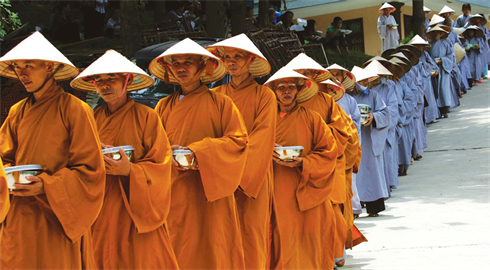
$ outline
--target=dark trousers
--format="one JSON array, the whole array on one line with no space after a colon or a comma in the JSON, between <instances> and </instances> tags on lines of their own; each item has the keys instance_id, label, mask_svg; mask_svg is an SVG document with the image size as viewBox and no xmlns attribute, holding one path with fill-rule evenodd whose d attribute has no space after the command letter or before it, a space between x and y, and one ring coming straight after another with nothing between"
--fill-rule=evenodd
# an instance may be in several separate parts
<instances>
[{"instance_id":1,"label":"dark trousers","mask_svg":"<svg viewBox=\"0 0 490 270\"><path fill-rule=\"evenodd\" d=\"M363 202L366 206L367 213L372 214L377 214L385 210L385 207L384 198L381 198L377 200L372 202Z\"/></svg>"}]
</instances>

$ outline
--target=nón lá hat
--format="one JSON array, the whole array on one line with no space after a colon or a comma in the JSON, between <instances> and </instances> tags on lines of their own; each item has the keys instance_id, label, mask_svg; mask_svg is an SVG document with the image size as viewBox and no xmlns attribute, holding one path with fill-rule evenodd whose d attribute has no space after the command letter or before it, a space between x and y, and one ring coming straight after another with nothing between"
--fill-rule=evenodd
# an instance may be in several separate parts
<instances>
[{"instance_id":1,"label":"n\u00f3n l\u00e1 hat","mask_svg":"<svg viewBox=\"0 0 490 270\"><path fill-rule=\"evenodd\" d=\"M275 82L279 80L291 78L295 78L303 82L304 82L302 89L299 89L299 93L297 99L298 103L304 102L312 98L318 91L318 85L307 77L293 70L288 67L284 66L275 73L266 81L264 85L274 90L272 86Z\"/></svg>"},{"instance_id":2,"label":"n\u00f3n l\u00e1 hat","mask_svg":"<svg viewBox=\"0 0 490 270\"><path fill-rule=\"evenodd\" d=\"M425 40L417 34L418 35L416 35L406 44L411 45L419 45L430 46L430 44Z\"/></svg>"},{"instance_id":3,"label":"n\u00f3n l\u00e1 hat","mask_svg":"<svg viewBox=\"0 0 490 270\"><path fill-rule=\"evenodd\" d=\"M433 26L441 23L444 22L445 19L442 17L436 14L434 14L431 19L429 23L430 28L431 27Z\"/></svg>"},{"instance_id":4,"label":"n\u00f3n l\u00e1 hat","mask_svg":"<svg viewBox=\"0 0 490 270\"><path fill-rule=\"evenodd\" d=\"M289 62L286 66L296 71L303 70L309 70L314 71L315 75L314 73L312 80L316 82L324 81L330 78L331 76L330 72L325 68L323 67L313 59L303 53L301 53L298 55Z\"/></svg>"},{"instance_id":5,"label":"n\u00f3n l\u00e1 hat","mask_svg":"<svg viewBox=\"0 0 490 270\"><path fill-rule=\"evenodd\" d=\"M363 69L355 65L351 71L357 79L356 82L367 80L370 82L375 80L378 76L377 74L369 70Z\"/></svg>"},{"instance_id":6,"label":"n\u00f3n l\u00e1 hat","mask_svg":"<svg viewBox=\"0 0 490 270\"><path fill-rule=\"evenodd\" d=\"M476 19L480 18L480 24L482 25L486 25L487 23L487 19L483 16L479 14L476 14L472 16L468 21L469 25L476 25Z\"/></svg>"},{"instance_id":7,"label":"n\u00f3n l\u00e1 hat","mask_svg":"<svg viewBox=\"0 0 490 270\"><path fill-rule=\"evenodd\" d=\"M441 12L440 10L439 15L446 13L451 13L451 14L455 13L455 11L446 5L441 9Z\"/></svg>"},{"instance_id":8,"label":"n\u00f3n l\u00e1 hat","mask_svg":"<svg viewBox=\"0 0 490 270\"><path fill-rule=\"evenodd\" d=\"M35 32L23 40L3 56L0 59L0 75L5 77L18 79L18 77L12 68L12 64L14 61L25 60L36 60L52 62L54 63L54 73L53 78L58 81L62 81L74 78L79 74L79 70L55 47L39 32Z\"/></svg>"},{"instance_id":9,"label":"n\u00f3n l\u00e1 hat","mask_svg":"<svg viewBox=\"0 0 490 270\"><path fill-rule=\"evenodd\" d=\"M336 101L340 100L344 95L346 91L345 87L343 84L335 82L330 79L326 80L318 83L320 84L324 84L329 85L333 87L335 91L333 93L329 92L328 95L329 95Z\"/></svg>"},{"instance_id":10,"label":"n\u00f3n l\u00e1 hat","mask_svg":"<svg viewBox=\"0 0 490 270\"><path fill-rule=\"evenodd\" d=\"M432 10L431 10L425 6L423 6L423 11L426 12L432 12Z\"/></svg>"},{"instance_id":11,"label":"n\u00f3n l\u00e1 hat","mask_svg":"<svg viewBox=\"0 0 490 270\"><path fill-rule=\"evenodd\" d=\"M92 76L104 74L112 74L116 73L123 74L132 74L133 76L132 84L127 86L127 91L135 91L150 87L154 84L154 80L144 71L135 64L116 51L112 50L108 50L105 54L100 57L80 73L75 79L71 81L70 86L76 89L84 91L96 91L92 80Z\"/></svg>"},{"instance_id":12,"label":"n\u00f3n l\u00e1 hat","mask_svg":"<svg viewBox=\"0 0 490 270\"><path fill-rule=\"evenodd\" d=\"M397 9L395 7L390 4L386 2L380 7L379 11L382 12L383 10L388 8L392 10L390 11L393 12Z\"/></svg>"},{"instance_id":13,"label":"n\u00f3n l\u00e1 hat","mask_svg":"<svg viewBox=\"0 0 490 270\"><path fill-rule=\"evenodd\" d=\"M341 70L344 74L344 80L342 83L345 87L346 89L350 89L355 85L356 79L356 78L353 73L341 66L337 64L333 64L326 68L328 70L331 72L333 70Z\"/></svg>"},{"instance_id":14,"label":"n\u00f3n l\u00e1 hat","mask_svg":"<svg viewBox=\"0 0 490 270\"><path fill-rule=\"evenodd\" d=\"M167 65L170 65L172 61L172 56L177 55L197 55L202 57L205 66L200 78L201 82L205 84L215 82L223 78L226 74L226 69L223 63L219 58L208 51L195 42L188 38L186 38L171 47L150 62L149 69L150 73L159 79L167 83L175 84L179 84L179 82L172 73Z\"/></svg>"},{"instance_id":15,"label":"n\u00f3n l\u00e1 hat","mask_svg":"<svg viewBox=\"0 0 490 270\"><path fill-rule=\"evenodd\" d=\"M233 48L242 50L256 56L255 60L250 64L249 72L251 73L253 77L261 77L265 76L269 74L271 70L271 65L265 57L249 38L243 32L242 34L229 38L206 47L206 49L221 58L225 55L225 48Z\"/></svg>"},{"instance_id":16,"label":"n\u00f3n l\u00e1 hat","mask_svg":"<svg viewBox=\"0 0 490 270\"><path fill-rule=\"evenodd\" d=\"M443 39L447 37L449 33L438 25L437 25L433 27L427 32L427 35L428 39L433 39L433 35L437 32L441 32L444 34L441 37L441 39Z\"/></svg>"},{"instance_id":17,"label":"n\u00f3n l\u00e1 hat","mask_svg":"<svg viewBox=\"0 0 490 270\"><path fill-rule=\"evenodd\" d=\"M376 60L374 60L370 62L364 69L372 72L378 75L383 76L390 76L394 75L379 62Z\"/></svg>"}]
</instances>

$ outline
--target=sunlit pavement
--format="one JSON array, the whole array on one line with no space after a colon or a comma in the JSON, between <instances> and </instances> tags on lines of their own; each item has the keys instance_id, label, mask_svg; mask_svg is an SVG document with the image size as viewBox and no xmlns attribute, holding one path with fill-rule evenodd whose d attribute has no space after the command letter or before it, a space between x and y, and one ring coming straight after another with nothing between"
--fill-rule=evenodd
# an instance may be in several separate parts
<instances>
[{"instance_id":1,"label":"sunlit pavement","mask_svg":"<svg viewBox=\"0 0 490 270\"><path fill-rule=\"evenodd\" d=\"M406 269L477 270L490 268L490 84L490 80L484 80L482 84L475 87L461 99L461 106L452 111L449 118L430 125L428 129L428 148L420 161L416 161L408 170L408 176L400 177L399 189L393 191L392 198L386 201L387 209L376 218L369 217L364 213L354 222L370 241L349 250L346 265L340 269L387 269L391 270Z\"/></svg>"}]
</instances>

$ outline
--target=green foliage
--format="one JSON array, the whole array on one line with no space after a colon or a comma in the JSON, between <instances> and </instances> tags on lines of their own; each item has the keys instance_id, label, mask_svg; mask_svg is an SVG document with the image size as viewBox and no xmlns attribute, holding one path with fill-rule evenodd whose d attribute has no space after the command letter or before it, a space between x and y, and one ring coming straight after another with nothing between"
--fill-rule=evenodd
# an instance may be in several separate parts
<instances>
[{"instance_id":1,"label":"green foliage","mask_svg":"<svg viewBox=\"0 0 490 270\"><path fill-rule=\"evenodd\" d=\"M337 64L349 70L350 70L355 66L362 66L365 62L371 58L372 58L372 56L362 53L364 52L356 51L350 51L350 56L346 51L342 51L343 55L339 55L338 53L331 50L328 50L327 56L328 60L331 65L336 63Z\"/></svg>"},{"instance_id":2,"label":"green foliage","mask_svg":"<svg viewBox=\"0 0 490 270\"><path fill-rule=\"evenodd\" d=\"M400 44L406 44L416 35L412 32L410 32L410 34L400 41Z\"/></svg>"},{"instance_id":3,"label":"green foliage","mask_svg":"<svg viewBox=\"0 0 490 270\"><path fill-rule=\"evenodd\" d=\"M22 25L21 21L18 16L17 13L15 13L10 10L11 6L10 0L0 0L0 37L4 37L5 36L10 32L17 29Z\"/></svg>"}]
</instances>

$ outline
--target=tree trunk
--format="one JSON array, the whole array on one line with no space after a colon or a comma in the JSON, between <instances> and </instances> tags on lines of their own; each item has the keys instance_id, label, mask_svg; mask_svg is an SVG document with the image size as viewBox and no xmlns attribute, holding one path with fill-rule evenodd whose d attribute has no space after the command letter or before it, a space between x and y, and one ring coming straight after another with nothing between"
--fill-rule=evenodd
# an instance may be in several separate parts
<instances>
[{"instance_id":1,"label":"tree trunk","mask_svg":"<svg viewBox=\"0 0 490 270\"><path fill-rule=\"evenodd\" d=\"M155 1L154 20L154 22L160 22L164 20L166 15L166 10L165 1Z\"/></svg>"},{"instance_id":2,"label":"tree trunk","mask_svg":"<svg viewBox=\"0 0 490 270\"><path fill-rule=\"evenodd\" d=\"M222 1L208 0L206 3L206 30L209 37L221 38L225 38L225 8Z\"/></svg>"},{"instance_id":3,"label":"tree trunk","mask_svg":"<svg viewBox=\"0 0 490 270\"><path fill-rule=\"evenodd\" d=\"M423 8L424 5L423 0L412 0L413 4L413 5L412 30L414 33L414 35L419 35L423 38L425 38L426 34L425 25L425 18Z\"/></svg>"},{"instance_id":4,"label":"tree trunk","mask_svg":"<svg viewBox=\"0 0 490 270\"><path fill-rule=\"evenodd\" d=\"M267 26L267 21L269 20L268 16L269 2L268 0L259 0L259 22L260 26L265 27Z\"/></svg>"},{"instance_id":5,"label":"tree trunk","mask_svg":"<svg viewBox=\"0 0 490 270\"><path fill-rule=\"evenodd\" d=\"M121 20L121 33L122 51L123 55L129 58L137 51L141 48L142 41L142 37L140 33L140 22L139 13L138 0L125 0L120 2Z\"/></svg>"},{"instance_id":6,"label":"tree trunk","mask_svg":"<svg viewBox=\"0 0 490 270\"><path fill-rule=\"evenodd\" d=\"M233 36L238 35L247 31L246 23L246 19L245 14L246 16L245 0L233 0L235 1L230 1L231 17L231 31Z\"/></svg>"}]
</instances>

